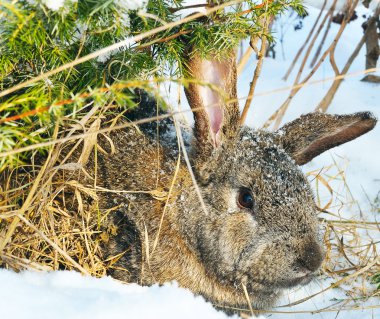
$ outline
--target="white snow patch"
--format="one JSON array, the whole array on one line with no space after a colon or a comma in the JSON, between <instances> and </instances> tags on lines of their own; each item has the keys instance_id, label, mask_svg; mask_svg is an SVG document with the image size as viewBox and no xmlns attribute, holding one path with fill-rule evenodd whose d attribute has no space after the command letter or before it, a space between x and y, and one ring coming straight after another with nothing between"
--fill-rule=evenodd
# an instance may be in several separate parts
<instances>
[{"instance_id":1,"label":"white snow patch","mask_svg":"<svg viewBox=\"0 0 380 319\"><path fill-rule=\"evenodd\" d=\"M369 9L373 11L373 12L378 8L376 7L380 6L380 0L371 0L371 2L369 4Z\"/></svg>"},{"instance_id":2,"label":"white snow patch","mask_svg":"<svg viewBox=\"0 0 380 319\"><path fill-rule=\"evenodd\" d=\"M142 287L136 284L123 284L108 277L101 278L85 277L76 272L61 271L46 273L41 273L24 271L18 274L7 270L0 270L0 280L2 289L0 289L0 300L1 318L21 319L25 318L32 319L50 318L59 319L102 319L106 318L119 319L140 319L144 318L185 319L203 318L214 319L225 319L229 318L222 312L215 310L210 303L206 302L202 297L195 297L190 291L180 288L174 283L168 283L161 287L157 285L150 287Z\"/></svg>"},{"instance_id":3,"label":"white snow patch","mask_svg":"<svg viewBox=\"0 0 380 319\"><path fill-rule=\"evenodd\" d=\"M304 0L303 4L308 7L312 7L320 9L323 7L325 1L323 0ZM347 5L351 3L351 1L349 0L337 0L335 4L335 11L343 11L347 6ZM332 6L334 4L334 0L327 0L325 6L324 10L329 10Z\"/></svg>"},{"instance_id":4,"label":"white snow patch","mask_svg":"<svg viewBox=\"0 0 380 319\"><path fill-rule=\"evenodd\" d=\"M303 3L306 7L312 7L320 9L322 8L325 2L325 0L304 0ZM352 3L352 0L336 0L335 9L335 11L342 12ZM374 12L376 9L379 4L380 6L380 0L372 0L369 4L369 9ZM324 10L329 10L333 5L335 0L327 0L326 3ZM363 6L360 0L357 7L358 8L359 8Z\"/></svg>"},{"instance_id":5,"label":"white snow patch","mask_svg":"<svg viewBox=\"0 0 380 319\"><path fill-rule=\"evenodd\" d=\"M50 10L57 11L64 6L65 0L42 0L42 3L46 5Z\"/></svg>"},{"instance_id":6,"label":"white snow patch","mask_svg":"<svg viewBox=\"0 0 380 319\"><path fill-rule=\"evenodd\" d=\"M147 5L148 1L149 0L116 0L113 2L118 5L124 9L129 10L137 10L143 8Z\"/></svg>"},{"instance_id":7,"label":"white snow patch","mask_svg":"<svg viewBox=\"0 0 380 319\"><path fill-rule=\"evenodd\" d=\"M205 6L198 6L200 7L189 8L178 11L179 16L178 18L180 19L185 18L185 17L197 12L206 12L206 10ZM204 5L206 4L206 0L184 0L182 4L183 7L187 7L197 5Z\"/></svg>"},{"instance_id":8,"label":"white snow patch","mask_svg":"<svg viewBox=\"0 0 380 319\"><path fill-rule=\"evenodd\" d=\"M122 52L130 48L130 46L134 44L133 38L125 38L127 39L123 40L123 46L120 47L116 49L111 50L105 53L101 54L97 57L97 61L101 63L104 63L108 61L111 57L112 56L120 52ZM124 62L127 63L129 62Z\"/></svg>"},{"instance_id":9,"label":"white snow patch","mask_svg":"<svg viewBox=\"0 0 380 319\"><path fill-rule=\"evenodd\" d=\"M67 8L71 3L75 3L79 0L40 0L40 2L36 0L27 0L27 2L33 5L38 5L36 4L41 3L44 5L49 9L53 11L57 11L64 7L65 7L65 3Z\"/></svg>"}]
</instances>

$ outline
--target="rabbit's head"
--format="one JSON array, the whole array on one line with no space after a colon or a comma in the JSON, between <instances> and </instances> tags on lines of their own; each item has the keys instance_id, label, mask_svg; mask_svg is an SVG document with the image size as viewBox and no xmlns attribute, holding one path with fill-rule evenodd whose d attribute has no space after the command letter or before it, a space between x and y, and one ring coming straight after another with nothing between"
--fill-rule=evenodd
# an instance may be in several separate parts
<instances>
[{"instance_id":1,"label":"rabbit's head","mask_svg":"<svg viewBox=\"0 0 380 319\"><path fill-rule=\"evenodd\" d=\"M193 82L186 89L186 94L195 116L195 141L193 146L192 161L198 185L207 210L202 209L194 189L184 191L189 193L182 199L178 221L180 229L192 249L209 273L226 287L239 291L245 286L252 299L253 304L258 308L271 306L283 289L308 283L321 265L324 255L317 217L318 210L313 200L313 194L306 178L299 167L326 150L356 138L375 127L376 119L369 113L358 113L351 115L331 115L316 113L304 115L275 132L257 131L239 125L239 110L236 98L236 75L235 58L233 54L226 58L218 61L201 59L198 55L193 55L188 62L188 72L194 78L213 85L206 86ZM224 98L219 91L224 93Z\"/></svg>"}]
</instances>

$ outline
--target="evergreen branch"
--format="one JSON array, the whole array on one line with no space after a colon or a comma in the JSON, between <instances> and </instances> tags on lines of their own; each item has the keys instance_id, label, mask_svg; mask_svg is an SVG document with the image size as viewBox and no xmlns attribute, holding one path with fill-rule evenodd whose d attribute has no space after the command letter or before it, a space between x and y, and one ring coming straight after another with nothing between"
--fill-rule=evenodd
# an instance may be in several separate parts
<instances>
[{"instance_id":1,"label":"evergreen branch","mask_svg":"<svg viewBox=\"0 0 380 319\"><path fill-rule=\"evenodd\" d=\"M271 3L274 0L266 0L268 1L263 0L263 2L262 3L255 6L251 8L246 10L239 13L238 16L244 15L252 12L252 11L266 7L267 7L267 5Z\"/></svg>"},{"instance_id":2,"label":"evergreen branch","mask_svg":"<svg viewBox=\"0 0 380 319\"><path fill-rule=\"evenodd\" d=\"M205 7L209 7L209 4L205 3L206 4L197 4L185 6L177 8L168 8L168 10L172 13L174 13L182 10L189 9Z\"/></svg>"},{"instance_id":3,"label":"evergreen branch","mask_svg":"<svg viewBox=\"0 0 380 319\"><path fill-rule=\"evenodd\" d=\"M193 15L184 18L178 21L175 21L148 31L125 40L116 43L108 46L77 59L40 75L27 81L23 82L8 89L4 90L0 92L0 98L10 94L19 90L27 86L37 82L41 80L46 79L51 76L80 64L86 62L115 50L128 46L134 43L139 42L146 38L150 37L159 33L163 31L171 29L175 27L208 15L224 8L243 2L245 0L233 0L206 10L206 12L202 13L196 13Z\"/></svg>"},{"instance_id":4,"label":"evergreen branch","mask_svg":"<svg viewBox=\"0 0 380 319\"><path fill-rule=\"evenodd\" d=\"M288 6L296 8L299 0L264 1L268 4L268 12L261 9L261 4L254 3L258 0L244 0L227 2L181 20L175 21L178 17L170 7L174 2L177 7L182 6L182 0L149 0L146 5L145 15L111 1L101 1L85 0L73 3L73 6L56 11L48 9L38 0L32 2L23 0L10 3L0 0L1 21L0 56L0 123L3 133L0 139L0 152L14 149L46 141L52 136L52 120L63 124L60 119L81 119L88 111L82 105L85 99L91 99L103 113L111 103L113 107L128 108L137 106L132 97L114 87L115 83L125 86L125 82L137 79L168 78L181 78L185 46L192 45L204 56L213 55L220 56L237 45L242 39L262 33L262 27L259 22L265 14L274 15L280 13ZM25 152L18 155L0 158L0 171L17 165L30 157L31 152ZM244 2L244 7L240 5L229 10L221 10L225 7ZM143 88L151 93L152 88L148 86ZM160 95L155 93L157 98L160 102Z\"/></svg>"},{"instance_id":5,"label":"evergreen branch","mask_svg":"<svg viewBox=\"0 0 380 319\"><path fill-rule=\"evenodd\" d=\"M183 35L185 35L190 33L194 30L182 30L172 35L156 40L154 40L150 42L142 44L135 48L137 50L141 50L148 47L152 46L153 44L164 43L170 41Z\"/></svg>"},{"instance_id":6,"label":"evergreen branch","mask_svg":"<svg viewBox=\"0 0 380 319\"><path fill-rule=\"evenodd\" d=\"M48 111L52 108L58 106L62 106L74 103L79 99L84 99L92 97L95 94L102 93L106 93L115 90L120 90L129 88L134 87L139 87L135 81L130 83L119 83L115 84L111 87L107 87L99 88L91 92L83 93L79 95L74 99L67 99L54 103L48 107L38 108L20 114L5 118L0 119L0 124L4 123L18 120L30 116L43 113Z\"/></svg>"}]
</instances>

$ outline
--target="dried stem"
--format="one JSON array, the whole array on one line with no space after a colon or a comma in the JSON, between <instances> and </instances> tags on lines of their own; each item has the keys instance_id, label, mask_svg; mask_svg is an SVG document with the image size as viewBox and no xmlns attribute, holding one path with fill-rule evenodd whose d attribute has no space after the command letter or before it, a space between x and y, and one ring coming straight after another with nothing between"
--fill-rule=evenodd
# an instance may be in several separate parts
<instances>
[{"instance_id":1,"label":"dried stem","mask_svg":"<svg viewBox=\"0 0 380 319\"><path fill-rule=\"evenodd\" d=\"M325 32L319 45L312 60L310 64L310 68L312 68L315 64L321 52L328 34L330 30L334 14L333 16L333 14L335 10L336 2L338 0L335 0L333 4L333 5L329 11L329 19Z\"/></svg>"},{"instance_id":2,"label":"dried stem","mask_svg":"<svg viewBox=\"0 0 380 319\"><path fill-rule=\"evenodd\" d=\"M257 83L259 77L261 73L262 66L264 59L267 46L267 43L266 34L268 30L268 26L272 18L268 17L266 17L264 21L264 25L262 34L261 35L261 46L260 51L258 55L258 59L256 67L254 73L252 81L251 81L247 100L246 101L240 120L240 124L243 125L245 121L252 101ZM251 37L251 43L255 43L255 39ZM254 47L251 48L254 49Z\"/></svg>"},{"instance_id":3,"label":"dried stem","mask_svg":"<svg viewBox=\"0 0 380 319\"><path fill-rule=\"evenodd\" d=\"M348 71L350 67L362 48L370 31L370 26L374 25L380 12L380 6L378 6L376 11L372 17L368 21L368 26L364 34L351 55L347 61L344 67L341 72L340 72L336 66L335 61L332 59L334 50L330 52L330 62L334 62L332 65L335 65L334 70L337 75L345 75ZM335 79L330 88L326 94L316 108L315 111L326 112L334 97L344 78L338 78L340 79Z\"/></svg>"},{"instance_id":4,"label":"dried stem","mask_svg":"<svg viewBox=\"0 0 380 319\"><path fill-rule=\"evenodd\" d=\"M309 33L307 38L303 44L298 51L292 62L292 63L283 78L283 80L285 80L286 81L291 73L295 65L302 53L304 49L308 43L311 38L318 23L326 5L327 1L328 0L325 0L318 16L310 32Z\"/></svg>"},{"instance_id":5,"label":"dried stem","mask_svg":"<svg viewBox=\"0 0 380 319\"><path fill-rule=\"evenodd\" d=\"M250 57L254 51L250 45L247 49L241 58L237 66L237 74L240 75L244 69L244 68L248 61Z\"/></svg>"},{"instance_id":6,"label":"dried stem","mask_svg":"<svg viewBox=\"0 0 380 319\"><path fill-rule=\"evenodd\" d=\"M308 50L305 55L304 61L301 66L296 79L294 82L294 86L297 86L297 88L292 89L288 97L285 101L270 117L264 125L265 128L269 127L273 121L275 121L273 129L278 129L281 123L287 109L291 101L301 88L315 73L319 68L326 58L335 48L346 26L349 21L349 17L351 17L352 13L357 5L359 0L355 0L353 4L350 8L349 12L343 21L332 43L327 49L314 67L306 77L300 82L299 81L301 75L308 56L309 56L311 49L315 42L318 32L316 35L310 45ZM322 23L323 25L328 15L326 15L324 20ZM298 87L298 83L302 85ZM322 29L320 27L319 31Z\"/></svg>"}]
</instances>

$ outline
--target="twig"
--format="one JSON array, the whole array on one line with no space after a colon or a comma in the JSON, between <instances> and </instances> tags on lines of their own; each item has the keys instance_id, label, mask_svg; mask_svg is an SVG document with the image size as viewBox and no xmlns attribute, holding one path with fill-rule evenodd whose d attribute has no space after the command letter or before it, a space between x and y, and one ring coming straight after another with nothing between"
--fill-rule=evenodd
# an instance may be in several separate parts
<instances>
[{"instance_id":1,"label":"twig","mask_svg":"<svg viewBox=\"0 0 380 319\"><path fill-rule=\"evenodd\" d=\"M183 138L182 133L178 125L175 126L177 136L184 158L186 164L194 186L196 192L202 208L206 216L207 214L208 216L208 211L204 202L202 193L201 192L196 180L186 149ZM176 120L176 118L174 114L172 119ZM194 108L193 111L195 110Z\"/></svg>"},{"instance_id":2,"label":"twig","mask_svg":"<svg viewBox=\"0 0 380 319\"><path fill-rule=\"evenodd\" d=\"M331 27L332 22L334 14L336 4L337 0L334 0L334 2L333 6L329 12L330 17L329 18L326 29L324 33L321 41L318 47L310 64L310 68L312 68L315 64L321 52L328 34Z\"/></svg>"},{"instance_id":3,"label":"twig","mask_svg":"<svg viewBox=\"0 0 380 319\"><path fill-rule=\"evenodd\" d=\"M196 8L207 7L210 5L206 3L204 4L197 4L191 5L175 8L169 8L169 11L172 13L174 13L182 10Z\"/></svg>"},{"instance_id":4,"label":"twig","mask_svg":"<svg viewBox=\"0 0 380 319\"><path fill-rule=\"evenodd\" d=\"M251 300L250 300L248 292L246 287L244 283L242 283L242 285L245 297L246 297L247 301L252 317L256 316L255 315L255 314L252 307Z\"/></svg>"},{"instance_id":5,"label":"twig","mask_svg":"<svg viewBox=\"0 0 380 319\"><path fill-rule=\"evenodd\" d=\"M167 197L166 201L161 217L160 222L155 239L154 241L152 250L151 255L154 253L158 243L159 237L162 227L164 219L169 203L177 178L179 170L180 170L181 156L181 145L178 134L177 137L177 141L179 149L179 152L177 160L176 167L170 187ZM176 132L178 124L175 120L174 123L176 127ZM180 130L179 128L178 131Z\"/></svg>"},{"instance_id":6,"label":"twig","mask_svg":"<svg viewBox=\"0 0 380 319\"><path fill-rule=\"evenodd\" d=\"M245 15L243 14L247 14L255 10L263 8L265 6L266 6L274 0L266 0L268 1L263 0L262 3L251 8L246 10L239 13L238 16Z\"/></svg>"},{"instance_id":7,"label":"twig","mask_svg":"<svg viewBox=\"0 0 380 319\"><path fill-rule=\"evenodd\" d=\"M247 49L241 58L237 66L237 73L239 76L244 69L244 68L250 57L254 51L250 45Z\"/></svg>"},{"instance_id":8,"label":"twig","mask_svg":"<svg viewBox=\"0 0 380 319\"><path fill-rule=\"evenodd\" d=\"M150 42L142 44L136 47L135 50L141 50L150 46L153 44L162 43L164 43L174 39L182 35L185 35L190 33L194 30L182 30L172 35L168 36L164 38L154 40Z\"/></svg>"},{"instance_id":9,"label":"twig","mask_svg":"<svg viewBox=\"0 0 380 319\"><path fill-rule=\"evenodd\" d=\"M264 59L267 45L267 41L266 34L268 30L269 20L272 19L268 16L267 16L264 21L264 25L262 34L261 35L261 46L260 51L258 55L258 59L256 67L254 73L252 81L251 81L247 100L246 101L240 120L240 125L243 125L245 121L252 101L257 83L259 77L261 73L262 66ZM251 38L251 42L254 42L254 39Z\"/></svg>"},{"instance_id":10,"label":"twig","mask_svg":"<svg viewBox=\"0 0 380 319\"><path fill-rule=\"evenodd\" d=\"M273 129L277 129L279 126L291 101L305 83L313 76L325 59L330 53L330 51L334 49L338 42L348 22L347 17L342 23L332 43L326 50L318 62L306 77L299 83L302 85L294 89L293 88L288 97L285 101L269 118L264 125L264 127L268 127L275 121ZM354 0L354 4L352 5L351 10L354 10L359 0ZM298 83L299 77L298 75L295 83ZM311 49L309 46L309 52ZM316 37L313 41L315 42Z\"/></svg>"},{"instance_id":11,"label":"twig","mask_svg":"<svg viewBox=\"0 0 380 319\"><path fill-rule=\"evenodd\" d=\"M302 53L304 49L308 43L311 38L323 12L327 2L327 0L324 0L324 2L319 14L314 24L307 37L305 41L298 51L291 64L289 68L283 78L283 80L285 80L286 81L291 73L295 65Z\"/></svg>"},{"instance_id":12,"label":"twig","mask_svg":"<svg viewBox=\"0 0 380 319\"><path fill-rule=\"evenodd\" d=\"M376 23L378 15L380 14L380 4L376 10L373 16L368 21L368 26L364 34L354 50L349 58L341 72L340 72L336 66L336 65L334 60L335 67L334 69L337 75L344 75L347 73L353 62L359 53L365 42L370 30L370 26ZM316 108L315 111L326 112L334 97L344 78L340 78L335 80L326 94ZM330 62L331 60L331 54L330 56Z\"/></svg>"}]
</instances>

